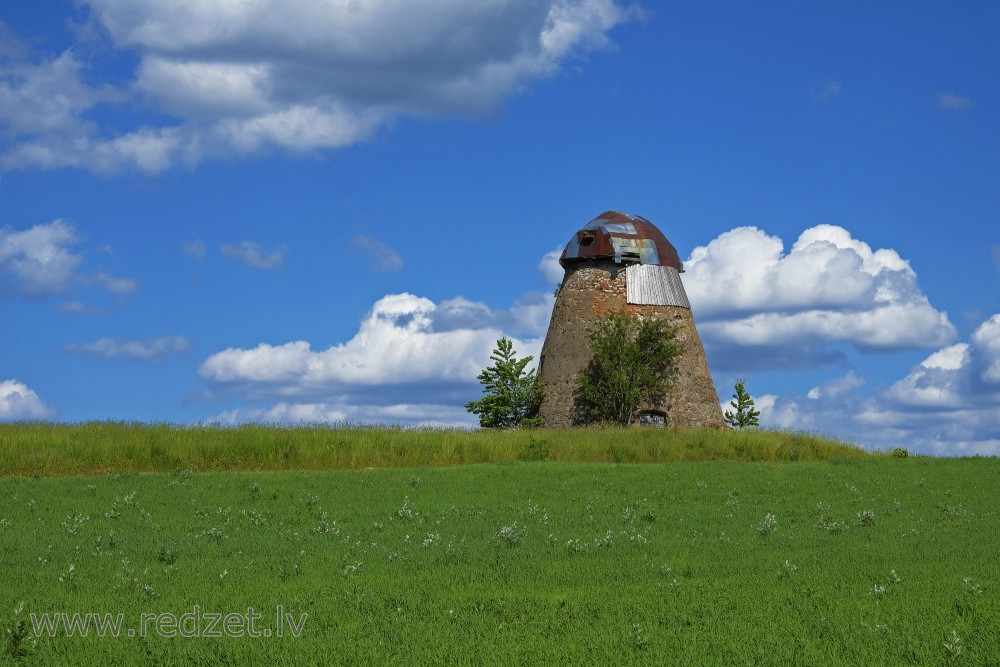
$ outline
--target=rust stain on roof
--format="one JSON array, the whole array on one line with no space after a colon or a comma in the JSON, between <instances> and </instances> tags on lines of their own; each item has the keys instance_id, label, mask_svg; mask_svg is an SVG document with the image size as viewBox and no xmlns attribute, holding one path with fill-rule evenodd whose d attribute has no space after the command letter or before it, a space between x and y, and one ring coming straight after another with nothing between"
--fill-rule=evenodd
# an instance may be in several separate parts
<instances>
[{"instance_id":1,"label":"rust stain on roof","mask_svg":"<svg viewBox=\"0 0 1000 667\"><path fill-rule=\"evenodd\" d=\"M559 260L562 267L574 262L603 259L612 259L618 263L632 263L669 266L683 272L683 265L675 248L655 225L643 217L616 211L607 211L591 221L571 238Z\"/></svg>"}]
</instances>

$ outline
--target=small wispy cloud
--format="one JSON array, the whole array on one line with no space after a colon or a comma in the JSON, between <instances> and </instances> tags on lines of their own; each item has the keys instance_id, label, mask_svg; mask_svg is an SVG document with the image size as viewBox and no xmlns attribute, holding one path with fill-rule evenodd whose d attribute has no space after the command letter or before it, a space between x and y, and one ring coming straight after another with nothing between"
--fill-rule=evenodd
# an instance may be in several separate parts
<instances>
[{"instance_id":1,"label":"small wispy cloud","mask_svg":"<svg viewBox=\"0 0 1000 667\"><path fill-rule=\"evenodd\" d=\"M812 98L813 104L822 105L828 104L832 99L840 94L842 90L842 84L838 81L827 80L818 88L812 89Z\"/></svg>"},{"instance_id":2,"label":"small wispy cloud","mask_svg":"<svg viewBox=\"0 0 1000 667\"><path fill-rule=\"evenodd\" d=\"M271 251L265 251L256 242L244 241L238 244L225 244L221 247L221 251L225 256L240 262L250 267L262 269L277 269L283 266L285 257L289 249L284 245L280 245Z\"/></svg>"},{"instance_id":3,"label":"small wispy cloud","mask_svg":"<svg viewBox=\"0 0 1000 667\"><path fill-rule=\"evenodd\" d=\"M387 244L371 236L358 234L352 238L352 245L357 253L363 256L371 270L381 273L389 273L399 271L403 265L403 260L397 251Z\"/></svg>"},{"instance_id":4,"label":"small wispy cloud","mask_svg":"<svg viewBox=\"0 0 1000 667\"><path fill-rule=\"evenodd\" d=\"M104 271L100 271L92 278L93 282L101 286L109 292L115 294L124 296L135 292L138 288L138 282L134 279L114 276Z\"/></svg>"},{"instance_id":5,"label":"small wispy cloud","mask_svg":"<svg viewBox=\"0 0 1000 667\"><path fill-rule=\"evenodd\" d=\"M942 92L937 94L938 100L938 105L940 108L958 111L961 111L973 106L972 100L968 97L954 93Z\"/></svg>"},{"instance_id":6,"label":"small wispy cloud","mask_svg":"<svg viewBox=\"0 0 1000 667\"><path fill-rule=\"evenodd\" d=\"M57 307L57 312L66 315L75 315L86 316L95 315L101 313L98 309L87 306L84 302L76 300L60 303Z\"/></svg>"},{"instance_id":7,"label":"small wispy cloud","mask_svg":"<svg viewBox=\"0 0 1000 667\"><path fill-rule=\"evenodd\" d=\"M64 346L63 350L68 353L100 357L108 359L121 358L143 361L158 361L172 355L190 352L192 348L190 343L184 336L176 335L143 340L125 339L106 337L89 343L71 344Z\"/></svg>"},{"instance_id":8,"label":"small wispy cloud","mask_svg":"<svg viewBox=\"0 0 1000 667\"><path fill-rule=\"evenodd\" d=\"M186 242L182 245L182 252L187 256L199 261L203 259L207 252L207 246L202 240L195 240L194 241Z\"/></svg>"}]
</instances>

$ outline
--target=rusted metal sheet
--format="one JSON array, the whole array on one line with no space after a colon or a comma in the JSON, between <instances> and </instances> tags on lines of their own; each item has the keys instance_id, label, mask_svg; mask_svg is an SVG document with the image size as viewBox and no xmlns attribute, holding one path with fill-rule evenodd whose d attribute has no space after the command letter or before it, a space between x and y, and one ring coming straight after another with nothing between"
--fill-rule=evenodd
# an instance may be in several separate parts
<instances>
[{"instance_id":1,"label":"rusted metal sheet","mask_svg":"<svg viewBox=\"0 0 1000 667\"><path fill-rule=\"evenodd\" d=\"M568 263L591 260L612 259L617 263L658 265L674 267L678 272L684 270L676 250L657 227L641 216L614 211L607 211L591 221L571 238L559 261L564 267Z\"/></svg>"},{"instance_id":2,"label":"rusted metal sheet","mask_svg":"<svg viewBox=\"0 0 1000 667\"><path fill-rule=\"evenodd\" d=\"M674 267L649 264L635 264L626 268L626 283L627 303L639 305L677 306L690 309L690 304L680 279L679 273Z\"/></svg>"}]
</instances>

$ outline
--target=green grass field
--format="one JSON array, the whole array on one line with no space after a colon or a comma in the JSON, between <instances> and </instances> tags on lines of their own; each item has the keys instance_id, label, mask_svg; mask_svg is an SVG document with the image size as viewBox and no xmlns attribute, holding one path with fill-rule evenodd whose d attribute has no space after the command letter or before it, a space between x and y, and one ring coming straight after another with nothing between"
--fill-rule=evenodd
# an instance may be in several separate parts
<instances>
[{"instance_id":1,"label":"green grass field","mask_svg":"<svg viewBox=\"0 0 1000 667\"><path fill-rule=\"evenodd\" d=\"M735 432L720 430L624 429L522 430L518 431L405 429L389 427L328 427L282 428L253 425L236 428L187 427L164 424L92 422L81 424L22 423L0 425L0 476L29 475L101 474L117 472L169 472L191 469L199 471L318 470L377 467L434 466L509 461L552 461L620 463L649 463L683 460L793 461L866 458L871 455L856 447L815 435L754 430Z\"/></svg>"},{"instance_id":2,"label":"green grass field","mask_svg":"<svg viewBox=\"0 0 1000 667\"><path fill-rule=\"evenodd\" d=\"M4 440L5 466L23 471L0 479L0 624L4 629L4 660L21 664L393 664L988 665L1000 657L1000 604L995 593L1000 571L996 486L1000 465L997 459L938 459L835 453L824 461L798 440L796 457L774 455L789 443L779 434L756 433L753 437L782 443L758 461L686 461L673 449L665 462L639 465L571 461L571 453L551 432L536 432L508 450L509 460L468 465L317 470L272 470L290 459L251 451L254 471L224 471L221 455L197 445L131 461L154 461L176 472L72 475L71 459L43 457L49 468L24 467L25 454L12 439ZM64 625L35 637L32 614L122 614L120 637L68 636ZM191 637L197 607L201 635L214 615L259 613L254 630L271 636L250 637L234 617L229 637ZM614 439L622 457L657 450L641 440L648 431L582 435ZM79 469L123 470L126 455L114 462L78 461ZM413 455L390 441L356 447L359 452L388 447L404 458ZM752 459L748 441L728 447L734 457ZM297 457L312 451L329 451L304 441L294 448ZM519 461L523 450L538 458L547 446L549 461ZM183 457L200 453L199 471L193 473ZM277 609L283 613L283 636L277 638ZM372 440L400 433L382 430Z\"/></svg>"}]
</instances>

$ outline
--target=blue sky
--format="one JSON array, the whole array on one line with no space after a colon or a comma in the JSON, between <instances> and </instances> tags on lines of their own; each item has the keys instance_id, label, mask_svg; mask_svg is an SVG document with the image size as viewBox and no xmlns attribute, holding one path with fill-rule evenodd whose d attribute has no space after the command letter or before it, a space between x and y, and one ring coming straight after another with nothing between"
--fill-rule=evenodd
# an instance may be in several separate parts
<instances>
[{"instance_id":1,"label":"blue sky","mask_svg":"<svg viewBox=\"0 0 1000 667\"><path fill-rule=\"evenodd\" d=\"M767 425L832 434L874 448L901 446L935 454L1000 454L1000 79L999 4L992 2L626 4L612 0L345 1L101 0L5 4L0 15L0 419L270 422L329 421L473 424L461 405L480 395L475 379L499 335L513 336L524 354L540 349L559 272L554 255L585 222L609 208L644 215L661 228L686 262L685 281L721 399L727 402L736 378L745 377Z\"/></svg>"}]
</instances>

